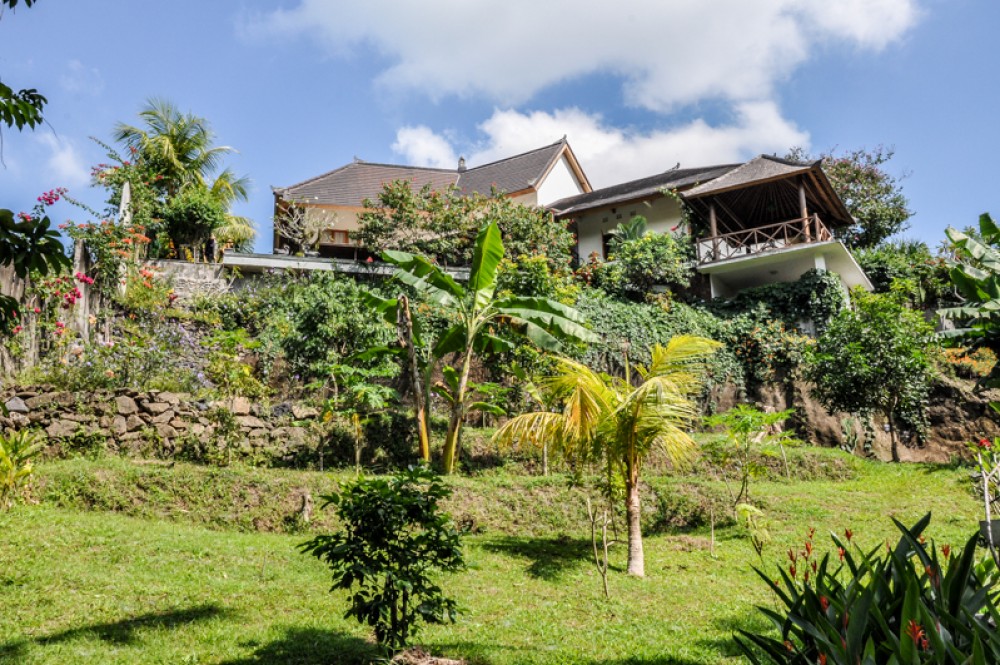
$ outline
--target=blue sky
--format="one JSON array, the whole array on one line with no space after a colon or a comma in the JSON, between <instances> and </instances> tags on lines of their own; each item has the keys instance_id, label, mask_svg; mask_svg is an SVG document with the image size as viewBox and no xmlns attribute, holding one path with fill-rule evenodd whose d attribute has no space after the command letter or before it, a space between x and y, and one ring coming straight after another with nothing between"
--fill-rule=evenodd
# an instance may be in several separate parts
<instances>
[{"instance_id":1,"label":"blue sky","mask_svg":"<svg viewBox=\"0 0 1000 665\"><path fill-rule=\"evenodd\" d=\"M271 186L286 186L345 164L356 156L365 160L453 167L461 154L473 165L553 142L565 133L595 186L608 185L682 165L693 166L741 160L762 152L782 154L796 144L815 152L890 144L897 152L888 169L900 177L915 214L907 235L937 246L947 225L971 225L984 210L1000 214L998 179L1000 76L995 36L1000 24L1000 3L990 0L673 0L504 2L304 0L261 2L93 0L38 0L36 5L0 15L0 80L14 88L35 87L48 97L47 127L30 132L3 131L5 167L0 167L0 206L27 211L41 192L59 186L96 207L103 201L102 191L88 187L89 166L104 161L104 151L87 137L108 141L116 121L133 122L147 97L159 96L210 120L220 143L238 149L227 163L254 182L250 201L235 209L259 225L258 251L270 250ZM85 212L61 203L51 212L57 220L85 221Z\"/></svg>"}]
</instances>

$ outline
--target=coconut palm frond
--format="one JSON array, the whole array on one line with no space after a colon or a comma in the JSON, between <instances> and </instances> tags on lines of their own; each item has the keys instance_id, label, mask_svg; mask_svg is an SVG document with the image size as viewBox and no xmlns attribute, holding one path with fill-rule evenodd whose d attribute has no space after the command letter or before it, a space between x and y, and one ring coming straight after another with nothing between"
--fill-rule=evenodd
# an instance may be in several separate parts
<instances>
[{"instance_id":1,"label":"coconut palm frond","mask_svg":"<svg viewBox=\"0 0 1000 665\"><path fill-rule=\"evenodd\" d=\"M230 245L238 249L245 249L247 245L251 245L256 236L256 232L253 221L245 217L233 215L226 215L224 224L213 231L213 235L220 244L225 245Z\"/></svg>"}]
</instances>

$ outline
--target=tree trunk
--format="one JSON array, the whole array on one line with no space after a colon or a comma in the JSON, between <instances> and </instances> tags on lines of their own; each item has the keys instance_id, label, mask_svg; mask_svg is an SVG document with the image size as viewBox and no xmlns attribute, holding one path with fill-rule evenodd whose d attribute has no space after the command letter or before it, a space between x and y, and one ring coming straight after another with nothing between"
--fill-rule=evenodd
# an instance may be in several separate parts
<instances>
[{"instance_id":1,"label":"tree trunk","mask_svg":"<svg viewBox=\"0 0 1000 665\"><path fill-rule=\"evenodd\" d=\"M644 577L644 555L641 528L641 510L638 479L631 468L626 468L626 507L628 531L628 555L627 574Z\"/></svg>"},{"instance_id":2,"label":"tree trunk","mask_svg":"<svg viewBox=\"0 0 1000 665\"><path fill-rule=\"evenodd\" d=\"M422 461L430 462L429 437L427 418L427 412L425 408L424 387L418 365L416 350L413 340L413 325L408 300L405 295L400 295L398 299L397 318L397 333L400 344L407 350L414 398L415 414L419 436L420 454Z\"/></svg>"},{"instance_id":3,"label":"tree trunk","mask_svg":"<svg viewBox=\"0 0 1000 665\"><path fill-rule=\"evenodd\" d=\"M468 382L468 377L471 370L472 348L471 338L467 343L466 351L463 360L457 394L454 397L447 435L443 453L443 466L445 474L453 473L459 450L459 444L464 416L466 391Z\"/></svg>"},{"instance_id":4,"label":"tree trunk","mask_svg":"<svg viewBox=\"0 0 1000 665\"><path fill-rule=\"evenodd\" d=\"M885 411L885 418L889 425L889 442L892 448L892 462L899 462L899 440L896 436L896 422L892 417L896 410L896 407L899 403L899 399L897 398L892 400L892 405Z\"/></svg>"}]
</instances>

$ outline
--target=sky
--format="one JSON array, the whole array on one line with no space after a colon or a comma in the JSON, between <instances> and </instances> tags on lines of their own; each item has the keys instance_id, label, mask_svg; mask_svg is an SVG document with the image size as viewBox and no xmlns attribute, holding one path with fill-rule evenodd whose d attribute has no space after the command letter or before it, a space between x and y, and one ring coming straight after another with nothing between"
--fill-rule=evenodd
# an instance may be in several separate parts
<instances>
[{"instance_id":1,"label":"sky","mask_svg":"<svg viewBox=\"0 0 1000 665\"><path fill-rule=\"evenodd\" d=\"M116 122L134 123L146 100L158 96L209 121L219 144L236 148L225 163L253 182L250 199L233 210L254 220L259 230L256 251L270 252L273 186L288 186L349 163L351 159L455 168L460 155L472 166L552 143L565 135L594 186L599 188L666 170L745 160L761 153L782 155L796 145L814 154L885 145L896 151L886 170L900 179L914 215L904 236L940 245L945 227L973 225L982 211L1000 215L999 155L1000 53L993 43L1000 24L1000 1L980 0L507 0L501 3L472 0L335 0L237 1L41 0L0 14L0 81L16 89L35 87L48 98L45 126L29 132L3 128L0 207L29 211L40 193L56 187L100 210L106 193L90 186L90 166L108 160L95 138L109 143ZM88 212L61 202L49 211L56 222L91 220Z\"/></svg>"}]
</instances>

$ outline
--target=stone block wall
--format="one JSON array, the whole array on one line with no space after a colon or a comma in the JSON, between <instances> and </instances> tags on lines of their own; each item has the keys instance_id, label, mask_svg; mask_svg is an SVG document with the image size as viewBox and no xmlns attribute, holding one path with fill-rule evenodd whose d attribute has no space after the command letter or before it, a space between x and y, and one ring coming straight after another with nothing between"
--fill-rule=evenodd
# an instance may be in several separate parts
<instances>
[{"instance_id":1,"label":"stone block wall","mask_svg":"<svg viewBox=\"0 0 1000 665\"><path fill-rule=\"evenodd\" d=\"M284 403L269 408L238 397L218 402L201 401L188 394L153 391L78 392L54 391L41 386L0 390L0 402L6 407L7 415L0 414L0 428L33 428L43 431L49 440L48 453L55 457L84 440L89 446L96 442L109 452L138 456L175 457L197 461L227 461L247 459L259 464L278 466L301 466L314 455L319 437L308 425L320 415L314 408L299 404Z\"/></svg>"}]
</instances>

